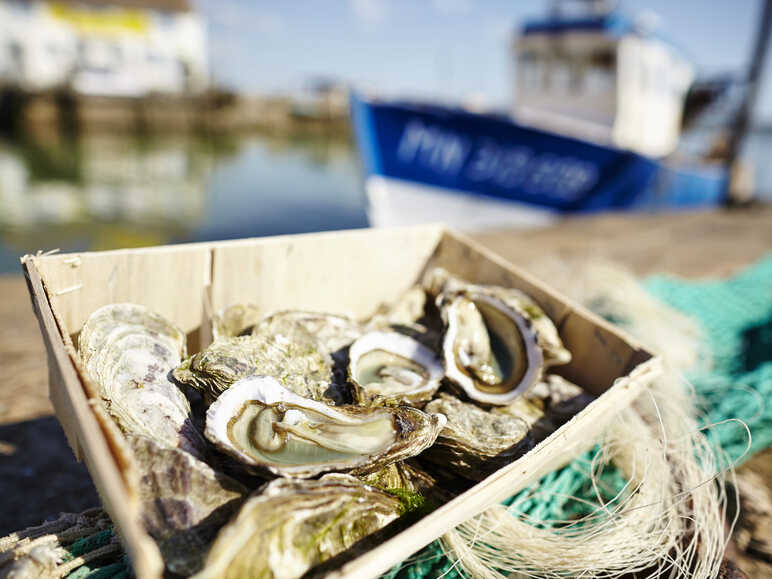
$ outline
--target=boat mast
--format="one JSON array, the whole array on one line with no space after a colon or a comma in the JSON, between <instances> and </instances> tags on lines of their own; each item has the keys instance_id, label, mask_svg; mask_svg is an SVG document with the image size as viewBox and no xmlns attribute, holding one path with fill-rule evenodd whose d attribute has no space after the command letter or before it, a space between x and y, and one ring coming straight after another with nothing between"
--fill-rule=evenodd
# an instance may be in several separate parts
<instances>
[{"instance_id":1,"label":"boat mast","mask_svg":"<svg viewBox=\"0 0 772 579\"><path fill-rule=\"evenodd\" d=\"M739 108L734 125L734 129L730 135L726 158L726 167L730 175L748 132L756 100L758 95L761 77L764 68L770 35L772 31L772 0L763 0L762 16L746 77L746 90L745 97Z\"/></svg>"}]
</instances>

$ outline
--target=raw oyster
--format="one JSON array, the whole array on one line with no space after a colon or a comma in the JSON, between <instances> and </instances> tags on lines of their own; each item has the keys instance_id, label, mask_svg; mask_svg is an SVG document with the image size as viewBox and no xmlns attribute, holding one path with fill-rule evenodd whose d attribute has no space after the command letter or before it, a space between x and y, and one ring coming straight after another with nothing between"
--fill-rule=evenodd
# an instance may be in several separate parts
<instances>
[{"instance_id":1,"label":"raw oyster","mask_svg":"<svg viewBox=\"0 0 772 579\"><path fill-rule=\"evenodd\" d=\"M530 322L533 330L537 336L537 342L543 353L545 369L552 366L566 364L571 361L571 353L564 346L554 323L534 300L525 293L517 289L491 285L473 284L453 276L441 268L435 268L429 272L424 281L428 291L431 295L448 297L464 291L486 294L499 299Z\"/></svg>"},{"instance_id":2,"label":"raw oyster","mask_svg":"<svg viewBox=\"0 0 772 579\"><path fill-rule=\"evenodd\" d=\"M169 447L179 447L200 457L204 452L205 442L190 420L190 406L185 396L167 376L178 365L186 350L186 338L182 332L161 316L140 305L132 304L111 304L94 311L84 325L79 336L79 356L87 374L98 386L100 395L106 402L109 411L124 432L148 436Z\"/></svg>"},{"instance_id":3,"label":"raw oyster","mask_svg":"<svg viewBox=\"0 0 772 579\"><path fill-rule=\"evenodd\" d=\"M279 380L288 388L299 395L317 400L336 400L329 393L332 377L331 360L319 351L314 340L309 335L305 341L297 338L290 340L280 335L260 334L221 339L212 343L209 347L186 360L174 370L173 375L177 381L191 386L202 393L209 404L235 382L243 378L256 375L269 375Z\"/></svg>"},{"instance_id":4,"label":"raw oyster","mask_svg":"<svg viewBox=\"0 0 772 579\"><path fill-rule=\"evenodd\" d=\"M247 491L243 486L226 476L216 472L206 464L190 455L177 449L163 448L148 437L133 436L128 438L140 472L139 491L144 526L159 546L167 569L174 573L187 576L201 569L207 548L219 530L231 517L246 496Z\"/></svg>"},{"instance_id":5,"label":"raw oyster","mask_svg":"<svg viewBox=\"0 0 772 579\"><path fill-rule=\"evenodd\" d=\"M360 324L344 316L330 314L290 310L275 313L266 318L254 327L253 334L281 336L292 339L302 330L303 334L313 337L321 351L331 355L348 346L362 334L363 329Z\"/></svg>"},{"instance_id":6,"label":"raw oyster","mask_svg":"<svg viewBox=\"0 0 772 579\"><path fill-rule=\"evenodd\" d=\"M389 403L414 404L429 400L439 388L444 372L444 368L440 359L431 350L412 338L396 332L373 331L360 337L350 346L348 372L350 381L356 386L359 400L378 400Z\"/></svg>"},{"instance_id":7,"label":"raw oyster","mask_svg":"<svg viewBox=\"0 0 772 579\"><path fill-rule=\"evenodd\" d=\"M209 552L204 569L196 579L236 579L265 578L288 579L299 577L312 567L342 552L364 537L382 528L400 516L403 508L400 500L381 490L368 486L351 476L340 474L328 474L317 480L296 480L278 479L271 482L258 494L252 496L242 507L237 517L222 529Z\"/></svg>"},{"instance_id":8,"label":"raw oyster","mask_svg":"<svg viewBox=\"0 0 772 579\"><path fill-rule=\"evenodd\" d=\"M444 414L447 418L447 423L432 447L422 454L421 458L445 467L451 466L461 475L472 480L479 481L516 459L532 448L534 444L526 421L521 418L507 414L492 413L482 409L471 403L467 403L447 394L442 393L440 397L430 402L426 407L427 412Z\"/></svg>"},{"instance_id":9,"label":"raw oyster","mask_svg":"<svg viewBox=\"0 0 772 579\"><path fill-rule=\"evenodd\" d=\"M247 333L251 333L252 329L260 320L262 316L260 310L257 306L250 304L236 304L222 310L213 316L212 323L212 336L213 340L238 336Z\"/></svg>"},{"instance_id":10,"label":"raw oyster","mask_svg":"<svg viewBox=\"0 0 772 579\"><path fill-rule=\"evenodd\" d=\"M390 463L416 455L433 443L445 422L445 416L426 414L414 408L365 407L353 406L334 407L300 396L285 388L274 377L258 376L239 381L221 395L207 410L205 436L221 449L255 470L266 470L281 476L304 478L331 471L361 474L374 471Z\"/></svg>"},{"instance_id":11,"label":"raw oyster","mask_svg":"<svg viewBox=\"0 0 772 579\"><path fill-rule=\"evenodd\" d=\"M485 404L502 405L508 404L538 381L543 369L542 351L528 321L498 298L480 292L462 291L446 298L442 311L447 327L442 345L447 378L464 391L469 398Z\"/></svg>"}]
</instances>

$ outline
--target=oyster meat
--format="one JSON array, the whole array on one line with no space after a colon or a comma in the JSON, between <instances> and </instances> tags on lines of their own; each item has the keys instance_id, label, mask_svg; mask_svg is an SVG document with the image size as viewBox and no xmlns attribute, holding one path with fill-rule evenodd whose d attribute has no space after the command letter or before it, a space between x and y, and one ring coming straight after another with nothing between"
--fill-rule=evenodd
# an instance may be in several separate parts
<instances>
[{"instance_id":1,"label":"oyster meat","mask_svg":"<svg viewBox=\"0 0 772 579\"><path fill-rule=\"evenodd\" d=\"M554 323L531 297L518 289L492 285L472 284L450 274L442 268L435 268L428 273L424 281L430 294L436 296L451 296L460 292L467 291L484 294L499 299L529 321L537 337L537 342L543 353L545 369L552 366L567 364L571 361L571 353L564 346Z\"/></svg>"},{"instance_id":2,"label":"oyster meat","mask_svg":"<svg viewBox=\"0 0 772 579\"><path fill-rule=\"evenodd\" d=\"M148 436L169 447L179 447L197 456L203 455L205 442L191 421L189 401L167 375L179 364L186 351L186 337L180 330L161 316L140 305L132 304L113 304L102 307L91 314L79 334L79 355L87 375L98 387L100 396L105 400L108 410L125 433Z\"/></svg>"},{"instance_id":3,"label":"oyster meat","mask_svg":"<svg viewBox=\"0 0 772 579\"><path fill-rule=\"evenodd\" d=\"M236 579L265 578L290 579L302 576L308 569L342 552L364 537L382 528L399 517L402 511L402 503L395 497L383 491L364 484L356 478L342 474L328 474L317 480L298 480L278 479L271 482L259 493L247 500L236 518L222 529L209 552L204 569L196 579Z\"/></svg>"},{"instance_id":4,"label":"oyster meat","mask_svg":"<svg viewBox=\"0 0 772 579\"><path fill-rule=\"evenodd\" d=\"M260 310L257 306L250 304L235 304L222 310L213 316L212 323L212 336L213 340L238 336L250 333L255 325L259 322L262 316Z\"/></svg>"},{"instance_id":5,"label":"oyster meat","mask_svg":"<svg viewBox=\"0 0 772 579\"><path fill-rule=\"evenodd\" d=\"M445 297L442 312L447 326L442 345L447 378L463 390L468 397L483 404L504 405L510 403L538 381L543 369L542 351L528 321L498 298L482 293L471 291L466 291Z\"/></svg>"},{"instance_id":6,"label":"oyster meat","mask_svg":"<svg viewBox=\"0 0 772 579\"><path fill-rule=\"evenodd\" d=\"M133 451L139 472L139 495L141 503L142 520L146 529L158 545L168 571L185 576L193 574L201 569L207 549L221 527L231 518L247 494L247 490L240 484L226 476L216 472L206 464L183 451L162 447L149 438L141 436L130 436L128 441Z\"/></svg>"},{"instance_id":7,"label":"oyster meat","mask_svg":"<svg viewBox=\"0 0 772 579\"><path fill-rule=\"evenodd\" d=\"M215 445L255 470L266 470L276 475L304 478L331 471L361 474L374 471L386 465L418 454L433 443L445 422L445 416L427 414L410 407L369 407L351 406L333 407L298 395L284 387L276 379L266 376L258 376L239 381L221 395L207 410L205 435Z\"/></svg>"},{"instance_id":8,"label":"oyster meat","mask_svg":"<svg viewBox=\"0 0 772 579\"><path fill-rule=\"evenodd\" d=\"M439 388L444 372L444 368L440 359L431 350L412 338L394 331L373 331L365 334L356 340L349 349L349 379L358 391L357 398L361 400L379 400L390 403L415 404L429 400Z\"/></svg>"},{"instance_id":9,"label":"oyster meat","mask_svg":"<svg viewBox=\"0 0 772 579\"><path fill-rule=\"evenodd\" d=\"M212 343L209 347L186 360L174 370L173 375L176 380L201 392L209 404L238 380L254 375L269 375L279 380L288 388L299 395L317 400L329 399L333 403L336 397L329 394L332 378L332 361L320 351L312 337L307 335L304 340L297 335L291 340L281 335L262 334L220 339Z\"/></svg>"},{"instance_id":10,"label":"oyster meat","mask_svg":"<svg viewBox=\"0 0 772 579\"><path fill-rule=\"evenodd\" d=\"M473 404L464 402L453 396L441 392L440 397L426 405L426 412L445 414L447 422L433 446L423 453L421 457L444 468L453 467L455 472L471 480L479 481L516 459L532 448L534 444L528 423L521 418L510 414L495 413L484 410Z\"/></svg>"}]
</instances>

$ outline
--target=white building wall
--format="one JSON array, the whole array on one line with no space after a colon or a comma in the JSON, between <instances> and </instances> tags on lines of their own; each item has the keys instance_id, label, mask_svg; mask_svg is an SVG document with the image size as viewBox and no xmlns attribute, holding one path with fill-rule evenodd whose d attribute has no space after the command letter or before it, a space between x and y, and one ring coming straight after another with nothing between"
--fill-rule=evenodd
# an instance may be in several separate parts
<instances>
[{"instance_id":1,"label":"white building wall","mask_svg":"<svg viewBox=\"0 0 772 579\"><path fill-rule=\"evenodd\" d=\"M112 30L107 33L85 32L63 19L56 17L46 2L21 2L14 0L0 0L0 85L10 85L31 91L51 89L64 85L84 94L134 96L142 96L153 92L170 93L199 92L207 87L208 81L206 37L202 21L196 13L164 13L157 11L144 11L148 28L143 32L132 30ZM87 6L72 5L73 10L89 10Z\"/></svg>"}]
</instances>

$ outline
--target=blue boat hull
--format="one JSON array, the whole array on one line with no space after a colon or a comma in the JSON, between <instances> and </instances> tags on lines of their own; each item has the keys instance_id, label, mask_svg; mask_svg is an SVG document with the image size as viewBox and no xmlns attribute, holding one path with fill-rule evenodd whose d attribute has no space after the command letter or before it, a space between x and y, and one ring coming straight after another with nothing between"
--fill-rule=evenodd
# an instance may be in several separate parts
<instances>
[{"instance_id":1,"label":"blue boat hull","mask_svg":"<svg viewBox=\"0 0 772 579\"><path fill-rule=\"evenodd\" d=\"M394 182L423 190L461 195L491 202L502 207L507 203L552 214L581 213L610 210L656 210L713 206L723 202L727 188L727 176L723 170L709 167L676 168L632 152L591 143L519 125L504 116L471 113L460 109L403 103L371 101L351 96L352 119L366 177L373 178L380 184Z\"/></svg>"}]
</instances>

